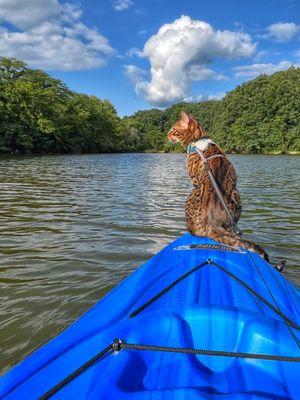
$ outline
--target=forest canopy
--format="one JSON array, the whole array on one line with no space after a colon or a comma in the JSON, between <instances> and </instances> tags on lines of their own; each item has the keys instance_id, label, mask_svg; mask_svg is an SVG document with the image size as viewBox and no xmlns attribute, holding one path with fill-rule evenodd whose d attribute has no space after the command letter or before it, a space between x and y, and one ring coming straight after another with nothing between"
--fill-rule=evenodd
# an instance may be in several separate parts
<instances>
[{"instance_id":1,"label":"forest canopy","mask_svg":"<svg viewBox=\"0 0 300 400\"><path fill-rule=\"evenodd\" d=\"M218 101L205 101L197 103L180 103L172 106L163 111L156 109L140 111L129 117L123 119L126 125L132 150L136 151L155 150L170 151L174 146L168 143L165 134L176 121L181 110L193 115L211 136L226 152L241 153L283 153L300 151L300 68L293 67L286 71L278 72L270 76L262 75L237 87L225 95L223 99Z\"/></svg>"},{"instance_id":2,"label":"forest canopy","mask_svg":"<svg viewBox=\"0 0 300 400\"><path fill-rule=\"evenodd\" d=\"M96 97L76 93L68 89L64 83L52 77L43 71L30 69L21 61L1 57L0 62L0 152L5 153L74 153L107 152L124 150L124 130L120 119L111 103L107 100L102 100Z\"/></svg>"},{"instance_id":3,"label":"forest canopy","mask_svg":"<svg viewBox=\"0 0 300 400\"><path fill-rule=\"evenodd\" d=\"M226 94L221 101L204 101L196 103L178 103L164 110L156 109L141 111L121 119L113 106L109 101L71 91L64 83L41 70L29 69L26 64L16 59L0 58L0 152L11 154L78 153L158 151L181 151L180 148L167 142L166 133L177 119L181 110L191 113L219 145L227 152L246 153L275 153L300 152L300 68L293 67L286 71L278 72L270 76L262 75L253 80L243 84Z\"/></svg>"}]
</instances>

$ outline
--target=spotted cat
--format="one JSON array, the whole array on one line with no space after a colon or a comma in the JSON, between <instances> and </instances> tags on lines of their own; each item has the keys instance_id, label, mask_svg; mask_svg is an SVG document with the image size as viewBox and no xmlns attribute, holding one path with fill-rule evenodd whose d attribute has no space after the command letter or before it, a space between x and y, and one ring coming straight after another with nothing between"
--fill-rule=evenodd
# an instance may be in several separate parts
<instances>
[{"instance_id":1,"label":"spotted cat","mask_svg":"<svg viewBox=\"0 0 300 400\"><path fill-rule=\"evenodd\" d=\"M268 261L268 255L261 247L254 243L246 240L241 241L241 237L236 232L234 228L240 217L242 210L240 196L236 187L237 183L237 178L236 173L232 164L220 147L212 141L202 127L197 123L193 117L181 111L180 118L172 127L168 134L168 141L181 143L188 152L187 164L188 172L194 187L185 204L186 223L188 231L194 235L208 237L217 241L233 246L237 246L244 247L243 241L249 250L257 252ZM232 220L226 212L218 196L206 169L204 162L195 150L195 146L202 151L205 158L210 158L208 163L232 217Z\"/></svg>"}]
</instances>

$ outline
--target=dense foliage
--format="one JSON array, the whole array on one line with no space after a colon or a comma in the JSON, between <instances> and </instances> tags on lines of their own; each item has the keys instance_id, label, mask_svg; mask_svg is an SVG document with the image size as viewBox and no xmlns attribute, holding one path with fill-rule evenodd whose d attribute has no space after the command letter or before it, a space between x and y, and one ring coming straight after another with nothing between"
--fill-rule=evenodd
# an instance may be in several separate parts
<instances>
[{"instance_id":1,"label":"dense foliage","mask_svg":"<svg viewBox=\"0 0 300 400\"><path fill-rule=\"evenodd\" d=\"M72 92L59 80L53 78L41 70L31 70L22 62L14 59L0 58L0 153L51 153L119 151L123 150L125 141L121 121L111 103L106 100L101 100L96 97L79 94Z\"/></svg>"},{"instance_id":2,"label":"dense foliage","mask_svg":"<svg viewBox=\"0 0 300 400\"><path fill-rule=\"evenodd\" d=\"M111 103L107 100L102 100L96 97L76 93L68 89L65 84L42 71L29 69L23 62L14 59L0 58L0 153L78 153L128 151L180 151L180 148L167 142L166 133L177 119L181 110L191 113L225 150L231 152L248 152L255 153L300 151L300 68L294 68L268 76L263 75L238 87L229 93L220 101L208 101L196 103L179 103L164 110L154 109L138 112L131 116L120 119Z\"/></svg>"},{"instance_id":3,"label":"dense foliage","mask_svg":"<svg viewBox=\"0 0 300 400\"><path fill-rule=\"evenodd\" d=\"M175 151L184 151L180 146L175 146L168 142L166 134L170 128L178 119L181 110L193 115L202 125L208 132L212 132L214 120L220 107L220 101L204 101L206 102L194 103L186 103L184 102L176 104L163 111L161 110L155 109L143 111L139 111L130 117L124 117L123 121L126 125L128 138L127 141L129 148L133 151Z\"/></svg>"},{"instance_id":4,"label":"dense foliage","mask_svg":"<svg viewBox=\"0 0 300 400\"><path fill-rule=\"evenodd\" d=\"M191 113L213 138L218 143L228 152L261 153L274 152L283 153L300 151L300 68L291 68L287 71L278 72L270 76L263 75L232 90L220 101L209 101L197 103L182 103L174 105L163 111L155 109L147 111L139 111L130 117L124 118L129 136L130 148L135 151L146 150L163 150L168 151L174 147L167 142L165 134L176 120L181 110Z\"/></svg>"}]
</instances>

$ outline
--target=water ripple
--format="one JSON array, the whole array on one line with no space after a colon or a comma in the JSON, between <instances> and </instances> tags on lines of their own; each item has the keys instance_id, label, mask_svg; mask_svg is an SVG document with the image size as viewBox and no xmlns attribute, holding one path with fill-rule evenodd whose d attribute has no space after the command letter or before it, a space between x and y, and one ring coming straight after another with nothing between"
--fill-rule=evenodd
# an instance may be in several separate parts
<instances>
[{"instance_id":1,"label":"water ripple","mask_svg":"<svg viewBox=\"0 0 300 400\"><path fill-rule=\"evenodd\" d=\"M0 159L0 301L1 351L0 372L5 370L60 331L97 301L100 297L152 255L184 231L184 202L192 187L185 171L185 154L123 154L117 155L56 156L6 158ZM282 156L231 156L238 174L244 209L240 225L246 237L258 242L265 247L272 257L274 263L284 258L288 260L287 276L300 284L299 239L300 157Z\"/></svg>"}]
</instances>

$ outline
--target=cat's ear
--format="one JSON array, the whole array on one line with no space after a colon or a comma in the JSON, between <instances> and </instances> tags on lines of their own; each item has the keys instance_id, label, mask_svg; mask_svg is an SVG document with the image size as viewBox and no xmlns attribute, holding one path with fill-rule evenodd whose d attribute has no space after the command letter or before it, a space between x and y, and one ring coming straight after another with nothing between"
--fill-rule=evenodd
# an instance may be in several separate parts
<instances>
[{"instance_id":1,"label":"cat's ear","mask_svg":"<svg viewBox=\"0 0 300 400\"><path fill-rule=\"evenodd\" d=\"M180 113L180 119L183 125L187 128L188 128L190 119L189 115L182 111Z\"/></svg>"},{"instance_id":2,"label":"cat's ear","mask_svg":"<svg viewBox=\"0 0 300 400\"><path fill-rule=\"evenodd\" d=\"M195 127L197 126L197 122L196 121L193 117L193 116L189 114L188 116L189 118L189 124L190 126Z\"/></svg>"},{"instance_id":3,"label":"cat's ear","mask_svg":"<svg viewBox=\"0 0 300 400\"><path fill-rule=\"evenodd\" d=\"M197 123L195 119L190 115L184 112L180 112L181 122L186 129L192 129L196 127L197 125Z\"/></svg>"}]
</instances>

